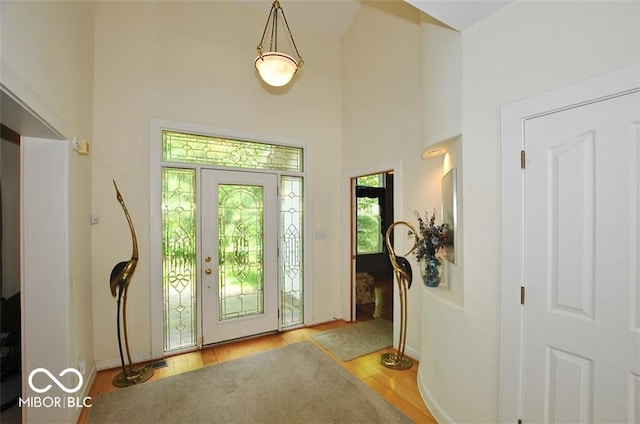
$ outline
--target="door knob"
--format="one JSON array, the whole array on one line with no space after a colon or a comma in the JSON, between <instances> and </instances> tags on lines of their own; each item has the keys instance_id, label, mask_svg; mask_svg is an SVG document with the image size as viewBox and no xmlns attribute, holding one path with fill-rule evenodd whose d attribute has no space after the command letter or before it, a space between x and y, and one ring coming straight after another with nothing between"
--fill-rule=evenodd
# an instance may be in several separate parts
<instances>
[{"instance_id":1,"label":"door knob","mask_svg":"<svg viewBox=\"0 0 640 424\"><path fill-rule=\"evenodd\" d=\"M206 269L205 270L205 274L210 275L212 272L213 271L209 268L208 268Z\"/></svg>"},{"instance_id":2,"label":"door knob","mask_svg":"<svg viewBox=\"0 0 640 424\"><path fill-rule=\"evenodd\" d=\"M210 262L211 261L211 257L209 256L208 255L205 259L206 262Z\"/></svg>"}]
</instances>

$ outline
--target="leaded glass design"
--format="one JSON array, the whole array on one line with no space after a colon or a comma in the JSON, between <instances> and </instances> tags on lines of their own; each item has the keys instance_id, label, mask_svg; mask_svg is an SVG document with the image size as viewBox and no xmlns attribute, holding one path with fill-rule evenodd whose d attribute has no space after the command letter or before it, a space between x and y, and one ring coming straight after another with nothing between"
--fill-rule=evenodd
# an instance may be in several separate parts
<instances>
[{"instance_id":1,"label":"leaded glass design","mask_svg":"<svg viewBox=\"0 0 640 424\"><path fill-rule=\"evenodd\" d=\"M263 196L263 186L220 184L218 188L218 220L219 236L218 241L219 311L220 321L264 313L263 223L264 219Z\"/></svg>"},{"instance_id":2,"label":"leaded glass design","mask_svg":"<svg viewBox=\"0 0 640 424\"><path fill-rule=\"evenodd\" d=\"M163 171L162 190L162 226L163 230L162 241L162 281L164 296L164 351L170 351L196 345L196 175L194 170L164 167Z\"/></svg>"},{"instance_id":3,"label":"leaded glass design","mask_svg":"<svg viewBox=\"0 0 640 424\"><path fill-rule=\"evenodd\" d=\"M356 180L356 185L366 187L385 187L384 180L384 174L374 174L366 176L358 177Z\"/></svg>"},{"instance_id":4,"label":"leaded glass design","mask_svg":"<svg viewBox=\"0 0 640 424\"><path fill-rule=\"evenodd\" d=\"M196 170L178 168L180 163L220 167L303 173L303 148L209 136L163 131L163 163L174 163L176 168L163 167L162 200L163 240L162 252L164 311L164 348L168 351L195 346L197 333L196 286L197 282L196 263L196 217L196 191L199 165ZM304 323L303 304L303 177L281 175L281 189L280 268L282 313L280 314L282 327L293 327ZM230 318L244 314L260 313L263 303L262 295L264 291L262 269L255 268L256 258L262 247L251 234L257 229L242 220L242 225L229 222L225 231L234 227L228 238L230 244L224 246L225 255L220 263L224 272L224 288L227 298L221 301L219 310ZM255 194L249 189L245 193L250 199Z\"/></svg>"},{"instance_id":5,"label":"leaded glass design","mask_svg":"<svg viewBox=\"0 0 640 424\"><path fill-rule=\"evenodd\" d=\"M282 176L281 183L281 210L282 228L281 251L282 271L281 275L282 287L282 327L288 327L304 323L303 304L303 186L302 177Z\"/></svg>"},{"instance_id":6,"label":"leaded glass design","mask_svg":"<svg viewBox=\"0 0 640 424\"><path fill-rule=\"evenodd\" d=\"M303 171L303 148L261 143L208 136L188 134L169 131L163 131L163 159L170 162L189 163L253 169L266 169L288 171Z\"/></svg>"}]
</instances>

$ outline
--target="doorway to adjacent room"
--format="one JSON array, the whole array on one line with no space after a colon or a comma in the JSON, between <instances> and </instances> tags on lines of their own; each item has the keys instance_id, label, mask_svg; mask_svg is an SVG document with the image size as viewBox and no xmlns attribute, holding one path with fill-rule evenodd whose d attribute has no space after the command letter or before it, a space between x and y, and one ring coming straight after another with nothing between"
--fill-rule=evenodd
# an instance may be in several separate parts
<instances>
[{"instance_id":1,"label":"doorway to adjacent room","mask_svg":"<svg viewBox=\"0 0 640 424\"><path fill-rule=\"evenodd\" d=\"M359 321L381 318L393 321L393 268L389 259L385 238L387 229L394 222L394 176L393 171L382 171L382 172L351 178L352 243L351 252L353 273L352 290L354 297L354 320Z\"/></svg>"}]
</instances>

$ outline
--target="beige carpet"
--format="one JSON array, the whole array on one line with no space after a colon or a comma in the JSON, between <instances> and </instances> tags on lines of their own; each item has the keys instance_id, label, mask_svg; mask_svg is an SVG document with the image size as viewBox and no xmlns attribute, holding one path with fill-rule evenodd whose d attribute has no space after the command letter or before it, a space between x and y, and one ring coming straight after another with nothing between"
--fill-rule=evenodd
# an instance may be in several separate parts
<instances>
[{"instance_id":1,"label":"beige carpet","mask_svg":"<svg viewBox=\"0 0 640 424\"><path fill-rule=\"evenodd\" d=\"M95 398L88 416L88 424L120 423L218 423L231 424L294 423L298 424L313 423L411 423L410 419L370 388L352 375L311 342L307 341L194 371L100 395Z\"/></svg>"},{"instance_id":2,"label":"beige carpet","mask_svg":"<svg viewBox=\"0 0 640 424\"><path fill-rule=\"evenodd\" d=\"M348 325L340 328L312 335L312 339L320 344L341 360L346 361L362 356L393 345L393 325L391 321L380 318Z\"/></svg>"}]
</instances>

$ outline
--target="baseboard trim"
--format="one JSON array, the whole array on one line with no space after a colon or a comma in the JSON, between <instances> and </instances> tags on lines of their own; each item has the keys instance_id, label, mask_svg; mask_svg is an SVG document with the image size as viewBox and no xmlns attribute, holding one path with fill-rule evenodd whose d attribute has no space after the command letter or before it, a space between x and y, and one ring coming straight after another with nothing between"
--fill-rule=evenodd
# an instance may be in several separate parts
<instances>
[{"instance_id":1,"label":"baseboard trim","mask_svg":"<svg viewBox=\"0 0 640 424\"><path fill-rule=\"evenodd\" d=\"M85 399L88 397L95 380L97 374L97 370L96 363L93 363L90 369L88 374L84 379L83 387L81 395L81 399ZM82 412L83 408L76 408L75 417L73 422L77 422ZM90 401L91 405L93 402L93 398Z\"/></svg>"},{"instance_id":2,"label":"baseboard trim","mask_svg":"<svg viewBox=\"0 0 640 424\"><path fill-rule=\"evenodd\" d=\"M414 349L410 346L406 346L405 344L405 352L407 357L413 358L417 360L420 356L419 352Z\"/></svg>"},{"instance_id":3,"label":"baseboard trim","mask_svg":"<svg viewBox=\"0 0 640 424\"><path fill-rule=\"evenodd\" d=\"M95 364L98 371L120 367L122 366L120 359L108 359L110 360L99 361ZM140 363L141 362L145 362L149 361L153 359L151 353L139 353L141 354L136 354L132 356L132 360L134 364Z\"/></svg>"},{"instance_id":4,"label":"baseboard trim","mask_svg":"<svg viewBox=\"0 0 640 424\"><path fill-rule=\"evenodd\" d=\"M431 395L426 385L422 380L422 376L420 372L418 372L418 389L423 401L430 412L434 418L438 423L443 423L454 424L456 423L443 409L438 403Z\"/></svg>"}]
</instances>

